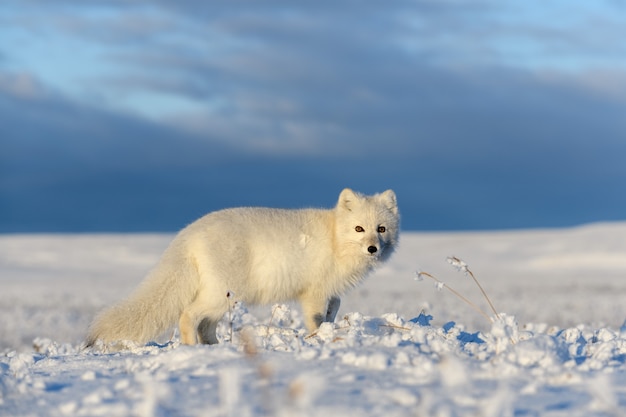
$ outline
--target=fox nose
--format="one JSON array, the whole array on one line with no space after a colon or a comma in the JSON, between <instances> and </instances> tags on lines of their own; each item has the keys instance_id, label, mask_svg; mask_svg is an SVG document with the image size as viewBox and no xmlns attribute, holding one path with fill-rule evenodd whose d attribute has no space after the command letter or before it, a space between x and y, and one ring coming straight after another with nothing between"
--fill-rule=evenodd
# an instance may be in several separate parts
<instances>
[{"instance_id":1,"label":"fox nose","mask_svg":"<svg viewBox=\"0 0 626 417\"><path fill-rule=\"evenodd\" d=\"M367 249L370 254L373 254L377 252L377 248L374 246L369 246Z\"/></svg>"}]
</instances>

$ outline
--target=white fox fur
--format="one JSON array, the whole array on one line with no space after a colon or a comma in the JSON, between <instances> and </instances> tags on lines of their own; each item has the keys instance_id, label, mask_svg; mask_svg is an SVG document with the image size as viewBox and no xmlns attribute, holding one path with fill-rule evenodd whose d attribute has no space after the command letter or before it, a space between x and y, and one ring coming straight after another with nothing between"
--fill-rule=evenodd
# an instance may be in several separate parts
<instances>
[{"instance_id":1,"label":"white fox fur","mask_svg":"<svg viewBox=\"0 0 626 417\"><path fill-rule=\"evenodd\" d=\"M128 340L145 344L178 323L182 342L187 344L204 343L217 343L216 326L232 302L226 295L249 304L267 304L297 299L301 303L307 328L312 332L324 321L333 321L339 307L339 296L360 281L375 266L389 257L397 243L399 231L399 216L395 193L390 190L371 196L365 196L344 188L335 208L290 210L263 208L232 208L209 213L180 231L163 254L159 262L130 297L99 314L92 323L86 342L89 347L98 339L106 343Z\"/></svg>"}]
</instances>

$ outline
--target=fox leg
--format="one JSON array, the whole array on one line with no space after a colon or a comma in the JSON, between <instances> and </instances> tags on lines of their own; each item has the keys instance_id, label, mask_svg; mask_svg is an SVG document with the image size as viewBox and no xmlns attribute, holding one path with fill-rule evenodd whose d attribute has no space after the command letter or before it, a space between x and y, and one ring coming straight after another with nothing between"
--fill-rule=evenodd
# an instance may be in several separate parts
<instances>
[{"instance_id":1,"label":"fox leg","mask_svg":"<svg viewBox=\"0 0 626 417\"><path fill-rule=\"evenodd\" d=\"M198 337L199 341L203 344L217 344L218 340L216 336L216 329L218 322L217 320L213 320L208 317L204 317L200 322L197 329Z\"/></svg>"},{"instance_id":2,"label":"fox leg","mask_svg":"<svg viewBox=\"0 0 626 417\"><path fill-rule=\"evenodd\" d=\"M328 304L325 320L323 321L330 322L334 322L341 303L341 301L339 297L334 296L329 299Z\"/></svg>"},{"instance_id":3,"label":"fox leg","mask_svg":"<svg viewBox=\"0 0 626 417\"><path fill-rule=\"evenodd\" d=\"M337 297L331 297L330 299L314 294L306 293L301 296L300 300L305 318L305 324L308 330L312 332L320 326L322 322L330 322L334 321L336 315L340 304L340 299Z\"/></svg>"},{"instance_id":4,"label":"fox leg","mask_svg":"<svg viewBox=\"0 0 626 417\"><path fill-rule=\"evenodd\" d=\"M196 332L195 330L197 326L196 323L196 319L189 310L185 310L181 315L179 321L179 327L181 338L181 343L192 345L197 343Z\"/></svg>"},{"instance_id":5,"label":"fox leg","mask_svg":"<svg viewBox=\"0 0 626 417\"><path fill-rule=\"evenodd\" d=\"M179 326L182 343L192 345L198 343L198 337L200 338L200 342L204 343L213 344L218 342L215 333L217 323L228 309L226 302L217 301L207 293L200 293L192 303L185 308L180 317L179 322Z\"/></svg>"}]
</instances>

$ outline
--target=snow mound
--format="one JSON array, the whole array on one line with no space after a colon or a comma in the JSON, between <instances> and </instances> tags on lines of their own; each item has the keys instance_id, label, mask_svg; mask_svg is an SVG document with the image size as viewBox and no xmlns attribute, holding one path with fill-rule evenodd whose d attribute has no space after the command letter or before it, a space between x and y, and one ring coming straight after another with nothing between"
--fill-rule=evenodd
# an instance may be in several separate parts
<instances>
[{"instance_id":1,"label":"snow mound","mask_svg":"<svg viewBox=\"0 0 626 417\"><path fill-rule=\"evenodd\" d=\"M560 329L542 324L519 326L513 317L502 314L487 332L472 332L455 322L433 327L431 316L423 314L409 320L394 314L371 317L356 313L346 314L335 323L324 323L314 334L306 335L299 312L286 305L274 305L270 320L260 321L239 303L222 321L218 330L221 344L213 346L184 346L175 338L167 343L139 346L129 343L121 350L111 350L102 344L90 349L41 338L34 340L34 352L9 352L0 358L0 415L163 416L167 415L218 416L302 415L307 416L350 415L368 416L421 415L479 415L484 416L529 415L617 415L626 404L626 385L626 326L619 329L579 327Z\"/></svg>"}]
</instances>

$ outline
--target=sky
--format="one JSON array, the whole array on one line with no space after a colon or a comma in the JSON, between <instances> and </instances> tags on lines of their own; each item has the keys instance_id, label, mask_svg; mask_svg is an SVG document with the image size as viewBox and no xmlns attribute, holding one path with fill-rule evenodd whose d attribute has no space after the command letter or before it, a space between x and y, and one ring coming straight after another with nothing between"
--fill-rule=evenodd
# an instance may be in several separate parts
<instances>
[{"instance_id":1,"label":"sky","mask_svg":"<svg viewBox=\"0 0 626 417\"><path fill-rule=\"evenodd\" d=\"M626 6L620 1L575 2L558 0L539 2L484 0L347 1L241 1L3 0L0 10L0 232L106 232L175 231L209 211L232 206L332 207L344 186L366 193L395 189L405 230L470 230L555 227L626 219L626 24Z\"/></svg>"}]
</instances>

